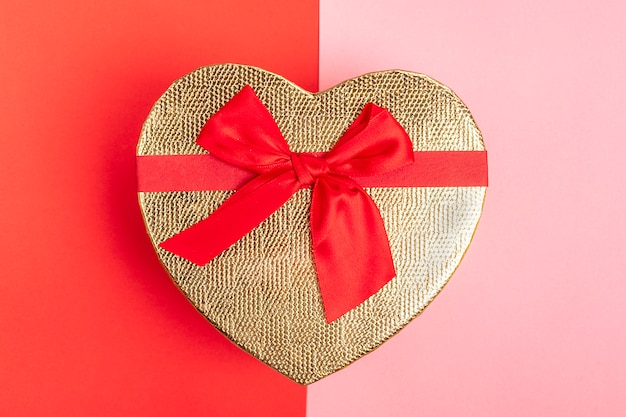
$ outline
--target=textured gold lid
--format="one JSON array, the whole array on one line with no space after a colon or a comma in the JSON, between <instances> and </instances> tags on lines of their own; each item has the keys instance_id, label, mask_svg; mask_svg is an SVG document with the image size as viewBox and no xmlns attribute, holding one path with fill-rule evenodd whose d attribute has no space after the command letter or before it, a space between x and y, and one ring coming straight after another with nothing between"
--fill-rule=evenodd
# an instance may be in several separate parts
<instances>
[{"instance_id":1,"label":"textured gold lid","mask_svg":"<svg viewBox=\"0 0 626 417\"><path fill-rule=\"evenodd\" d=\"M349 364L374 349L416 317L441 290L457 267L470 242L481 214L486 187L366 188L379 208L387 230L397 276L376 294L334 322L327 324L321 302L311 251L309 223L310 190L301 190L258 227L203 268L157 247L159 243L205 218L234 191L168 192L140 192L139 199L148 232L160 259L184 294L213 325L240 347L301 385L312 383ZM195 141L206 120L246 85L251 85L275 119L293 152L325 152L331 148L368 101L390 110L409 134L415 151L484 151L481 134L468 109L450 89L424 75L398 70L366 74L319 93L310 93L279 76L257 68L232 63L201 68L176 81L155 104L144 125L137 149L139 155L207 154Z\"/></svg>"}]
</instances>

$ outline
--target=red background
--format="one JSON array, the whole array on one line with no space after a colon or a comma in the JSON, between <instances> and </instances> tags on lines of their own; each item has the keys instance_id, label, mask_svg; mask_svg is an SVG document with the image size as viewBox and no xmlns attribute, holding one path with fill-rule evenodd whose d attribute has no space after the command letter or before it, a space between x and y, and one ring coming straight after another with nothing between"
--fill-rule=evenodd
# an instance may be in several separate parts
<instances>
[{"instance_id":1,"label":"red background","mask_svg":"<svg viewBox=\"0 0 626 417\"><path fill-rule=\"evenodd\" d=\"M134 153L140 129L152 105L174 80L201 66L227 61L259 66L281 74L309 90L318 89L318 1L307 0L237 1L112 1L93 3L78 1L20 3L2 0L0 4L0 193L0 253L2 275L0 279L0 415L5 416L131 415L304 416L306 390L244 353L216 332L178 291L157 260L145 233L135 194Z\"/></svg>"}]
</instances>

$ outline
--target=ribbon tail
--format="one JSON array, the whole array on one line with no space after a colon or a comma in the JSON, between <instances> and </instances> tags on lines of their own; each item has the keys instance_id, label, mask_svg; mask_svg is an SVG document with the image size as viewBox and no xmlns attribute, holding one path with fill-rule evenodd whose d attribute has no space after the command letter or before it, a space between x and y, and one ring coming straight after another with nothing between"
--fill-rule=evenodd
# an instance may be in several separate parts
<instances>
[{"instance_id":1,"label":"ribbon tail","mask_svg":"<svg viewBox=\"0 0 626 417\"><path fill-rule=\"evenodd\" d=\"M277 173L269 172L258 176L243 186L207 218L164 241L159 246L198 265L203 266L227 249L256 227L279 208L299 189L299 184L292 170Z\"/></svg>"},{"instance_id":2,"label":"ribbon tail","mask_svg":"<svg viewBox=\"0 0 626 417\"><path fill-rule=\"evenodd\" d=\"M377 292L396 275L385 227L377 207L369 195L355 182L348 178L330 175L320 178L314 185L311 210L311 227L313 250L321 296L326 314L326 319L329 324L357 306Z\"/></svg>"}]
</instances>

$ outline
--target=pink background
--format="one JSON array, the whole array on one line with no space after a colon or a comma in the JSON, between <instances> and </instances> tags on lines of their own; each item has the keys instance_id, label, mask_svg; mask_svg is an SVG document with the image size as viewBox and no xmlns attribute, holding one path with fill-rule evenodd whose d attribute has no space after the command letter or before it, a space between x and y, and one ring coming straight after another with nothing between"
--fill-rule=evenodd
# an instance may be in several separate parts
<instances>
[{"instance_id":1,"label":"pink background","mask_svg":"<svg viewBox=\"0 0 626 417\"><path fill-rule=\"evenodd\" d=\"M626 235L625 101L626 89L626 3L619 1L535 1L525 2L475 1L321 0L320 89L327 88L344 79L377 69L400 68L426 73L454 89L472 111L483 132L490 157L490 184L484 214L469 252L450 284L421 317L376 351L349 367L308 387L308 417L357 416L622 416L626 405L625 257Z\"/></svg>"}]
</instances>

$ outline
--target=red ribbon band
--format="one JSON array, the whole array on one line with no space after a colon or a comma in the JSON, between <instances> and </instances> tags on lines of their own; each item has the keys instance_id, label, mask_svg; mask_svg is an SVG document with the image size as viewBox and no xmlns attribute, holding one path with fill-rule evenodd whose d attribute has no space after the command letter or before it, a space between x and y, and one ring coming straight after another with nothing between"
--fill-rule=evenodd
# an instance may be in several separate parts
<instances>
[{"instance_id":1,"label":"red ribbon band","mask_svg":"<svg viewBox=\"0 0 626 417\"><path fill-rule=\"evenodd\" d=\"M246 86L207 121L197 140L198 144L210 151L211 155L187 155L141 156L137 159L139 191L177 191L237 189L235 193L207 218L158 245L199 265L206 264L257 226L281 206L299 189L312 187L310 223L314 259L327 322L332 322L377 292L396 275L383 222L377 207L362 187L469 186L487 186L486 152L413 152L410 139L402 127L387 110L370 103L365 106L362 112L328 153L292 153L272 116L255 94L251 87Z\"/></svg>"},{"instance_id":2,"label":"red ribbon band","mask_svg":"<svg viewBox=\"0 0 626 417\"><path fill-rule=\"evenodd\" d=\"M158 155L137 156L138 192L212 191L229 190L237 190L257 175L243 168L229 164L210 154ZM398 169L371 177L356 177L352 178L362 187L442 187L487 186L487 151L415 151L413 163ZM313 155L322 156L326 153L311 153Z\"/></svg>"}]
</instances>

